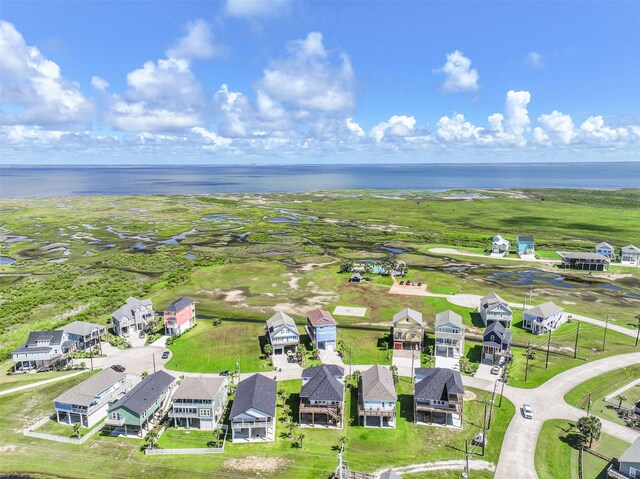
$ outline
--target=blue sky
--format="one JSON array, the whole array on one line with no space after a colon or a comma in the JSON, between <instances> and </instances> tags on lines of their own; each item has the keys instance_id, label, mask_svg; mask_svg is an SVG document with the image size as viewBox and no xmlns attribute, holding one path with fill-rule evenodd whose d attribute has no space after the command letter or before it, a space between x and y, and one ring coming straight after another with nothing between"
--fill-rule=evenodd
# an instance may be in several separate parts
<instances>
[{"instance_id":1,"label":"blue sky","mask_svg":"<svg viewBox=\"0 0 640 479\"><path fill-rule=\"evenodd\" d=\"M3 1L0 22L0 146L4 163L287 163L519 161L640 161L640 69L639 2L525 2L331 1L251 0L150 2L146 1Z\"/></svg>"}]
</instances>

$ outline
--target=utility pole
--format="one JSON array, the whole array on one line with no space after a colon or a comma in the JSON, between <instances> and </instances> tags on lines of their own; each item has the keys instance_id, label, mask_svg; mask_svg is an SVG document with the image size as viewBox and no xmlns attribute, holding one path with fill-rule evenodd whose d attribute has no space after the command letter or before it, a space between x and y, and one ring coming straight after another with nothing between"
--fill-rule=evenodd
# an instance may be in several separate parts
<instances>
[{"instance_id":1,"label":"utility pole","mask_svg":"<svg viewBox=\"0 0 640 479\"><path fill-rule=\"evenodd\" d=\"M155 356L155 352L152 356L153 360L153 364L154 374L156 371Z\"/></svg>"},{"instance_id":2,"label":"utility pole","mask_svg":"<svg viewBox=\"0 0 640 479\"><path fill-rule=\"evenodd\" d=\"M487 409L487 402L485 399L484 404L484 410L483 423L482 444L482 456L484 457L485 453L486 433L486 429Z\"/></svg>"},{"instance_id":3,"label":"utility pole","mask_svg":"<svg viewBox=\"0 0 640 479\"><path fill-rule=\"evenodd\" d=\"M603 352L605 351L606 341L606 337L608 328L609 318L609 314L607 314L607 319L605 324L605 328L603 342Z\"/></svg>"},{"instance_id":4,"label":"utility pole","mask_svg":"<svg viewBox=\"0 0 640 479\"><path fill-rule=\"evenodd\" d=\"M640 315L639 315L637 316L636 316L638 320L637 329L637 334L635 343L635 347L638 347L638 345L640 338Z\"/></svg>"},{"instance_id":5,"label":"utility pole","mask_svg":"<svg viewBox=\"0 0 640 479\"><path fill-rule=\"evenodd\" d=\"M496 390L497 386L497 380L496 380L492 394L491 403L490 401L489 417L488 421L487 430L490 430L491 420L492 416L492 412L495 399Z\"/></svg>"},{"instance_id":6,"label":"utility pole","mask_svg":"<svg viewBox=\"0 0 640 479\"><path fill-rule=\"evenodd\" d=\"M591 400L591 393L588 394L587 412L587 416L588 418L590 414Z\"/></svg>"},{"instance_id":7,"label":"utility pole","mask_svg":"<svg viewBox=\"0 0 640 479\"><path fill-rule=\"evenodd\" d=\"M415 351L412 351L412 355L411 372L411 377L412 383L414 380L414 365L415 355Z\"/></svg>"},{"instance_id":8,"label":"utility pole","mask_svg":"<svg viewBox=\"0 0 640 479\"><path fill-rule=\"evenodd\" d=\"M546 362L545 369L547 369L549 364L549 356L550 348L551 332L551 328L549 328L548 331L547 351L546 354Z\"/></svg>"},{"instance_id":9,"label":"utility pole","mask_svg":"<svg viewBox=\"0 0 640 479\"><path fill-rule=\"evenodd\" d=\"M500 397L500 399L498 407L501 407L502 400L503 396L504 388L505 383L508 381L509 375L508 368L507 370L505 366L505 369L503 373L501 390Z\"/></svg>"},{"instance_id":10,"label":"utility pole","mask_svg":"<svg viewBox=\"0 0 640 479\"><path fill-rule=\"evenodd\" d=\"M529 340L529 341L526 354L526 359L525 378L525 382L527 382L528 374L529 356L530 358L531 352L531 340Z\"/></svg>"},{"instance_id":11,"label":"utility pole","mask_svg":"<svg viewBox=\"0 0 640 479\"><path fill-rule=\"evenodd\" d=\"M578 358L577 357L577 352L578 342L580 327L581 322L578 322L577 327L575 343L574 350L574 359ZM640 329L639 330L640 332Z\"/></svg>"},{"instance_id":12,"label":"utility pole","mask_svg":"<svg viewBox=\"0 0 640 479\"><path fill-rule=\"evenodd\" d=\"M469 458L468 443L468 439L465 439L465 456L466 462L465 469L465 473L464 477L469 478Z\"/></svg>"},{"instance_id":13,"label":"utility pole","mask_svg":"<svg viewBox=\"0 0 640 479\"><path fill-rule=\"evenodd\" d=\"M526 294L526 292L524 292L523 295L523 305L522 310L525 311L527 299Z\"/></svg>"},{"instance_id":14,"label":"utility pole","mask_svg":"<svg viewBox=\"0 0 640 479\"><path fill-rule=\"evenodd\" d=\"M91 346L89 350L90 352L90 358L91 370L92 372L94 368L93 365L93 350Z\"/></svg>"}]
</instances>

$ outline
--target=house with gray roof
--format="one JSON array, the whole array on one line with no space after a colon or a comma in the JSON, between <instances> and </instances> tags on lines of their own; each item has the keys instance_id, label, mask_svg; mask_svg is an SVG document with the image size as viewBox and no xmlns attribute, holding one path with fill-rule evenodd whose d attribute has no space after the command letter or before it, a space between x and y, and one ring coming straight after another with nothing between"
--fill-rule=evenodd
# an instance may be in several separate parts
<instances>
[{"instance_id":1,"label":"house with gray roof","mask_svg":"<svg viewBox=\"0 0 640 479\"><path fill-rule=\"evenodd\" d=\"M195 301L183 295L182 297L170 304L164 312L164 316L165 334L169 336L179 335L196 325L196 320Z\"/></svg>"},{"instance_id":2,"label":"house with gray roof","mask_svg":"<svg viewBox=\"0 0 640 479\"><path fill-rule=\"evenodd\" d=\"M615 254L615 248L607 242L602 242L597 244L595 248L595 253L600 254L608 258L612 261L614 261L616 257Z\"/></svg>"},{"instance_id":3,"label":"house with gray roof","mask_svg":"<svg viewBox=\"0 0 640 479\"><path fill-rule=\"evenodd\" d=\"M421 313L410 308L405 309L393 315L392 324L392 333L394 344L394 349L399 350L421 350L424 338L424 325Z\"/></svg>"},{"instance_id":4,"label":"house with gray roof","mask_svg":"<svg viewBox=\"0 0 640 479\"><path fill-rule=\"evenodd\" d=\"M617 463L614 461L607 471L607 477L611 479L636 479L640 478L640 438L637 438L623 453L618 459Z\"/></svg>"},{"instance_id":5,"label":"house with gray roof","mask_svg":"<svg viewBox=\"0 0 640 479\"><path fill-rule=\"evenodd\" d=\"M563 268L591 271L607 271L610 262L610 258L599 253L585 252L568 252L562 254L561 263Z\"/></svg>"},{"instance_id":6,"label":"house with gray roof","mask_svg":"<svg viewBox=\"0 0 640 479\"><path fill-rule=\"evenodd\" d=\"M227 404L228 386L228 378L223 376L213 377L185 377L172 396L171 405L168 416L173 419L174 427L194 428L204 430L214 430L222 418Z\"/></svg>"},{"instance_id":7,"label":"house with gray roof","mask_svg":"<svg viewBox=\"0 0 640 479\"><path fill-rule=\"evenodd\" d=\"M84 351L97 345L97 346L101 347L101 341L107 333L107 326L81 321L74 321L66 325L55 329L65 331L68 335L70 340L74 341L76 349Z\"/></svg>"},{"instance_id":8,"label":"house with gray roof","mask_svg":"<svg viewBox=\"0 0 640 479\"><path fill-rule=\"evenodd\" d=\"M117 401L128 389L130 385L126 380L126 374L117 372L111 368L107 368L58 396L54 401L57 422L70 425L80 423L82 427L90 428L106 417L110 405Z\"/></svg>"},{"instance_id":9,"label":"house with gray roof","mask_svg":"<svg viewBox=\"0 0 640 479\"><path fill-rule=\"evenodd\" d=\"M344 368L336 365L322 365L304 369L302 373L302 386L299 396L300 400L299 409L299 425L321 426L342 428L344 409Z\"/></svg>"},{"instance_id":10,"label":"house with gray roof","mask_svg":"<svg viewBox=\"0 0 640 479\"><path fill-rule=\"evenodd\" d=\"M362 373L359 380L358 391L358 414L360 424L366 427L377 427L396 428L396 412L398 395L397 394L392 374L389 368L379 365L374 365Z\"/></svg>"},{"instance_id":11,"label":"house with gray roof","mask_svg":"<svg viewBox=\"0 0 640 479\"><path fill-rule=\"evenodd\" d=\"M501 322L505 328L509 329L511 326L513 317L513 313L509 306L509 303L493 292L481 298L480 303L479 310L478 310L483 321L486 326L495 321Z\"/></svg>"},{"instance_id":12,"label":"house with gray roof","mask_svg":"<svg viewBox=\"0 0 640 479\"><path fill-rule=\"evenodd\" d=\"M491 254L504 256L504 255L508 254L510 246L510 242L502 237L501 235L495 235L492 240L492 245Z\"/></svg>"},{"instance_id":13,"label":"house with gray roof","mask_svg":"<svg viewBox=\"0 0 640 479\"><path fill-rule=\"evenodd\" d=\"M502 365L511 357L510 344L511 346L512 333L506 330L502 323L497 321L490 323L483 334L483 339L481 361L486 364L496 365L497 364Z\"/></svg>"},{"instance_id":14,"label":"house with gray roof","mask_svg":"<svg viewBox=\"0 0 640 479\"><path fill-rule=\"evenodd\" d=\"M628 266L640 267L640 248L636 246L632 245L628 245L621 248L620 264Z\"/></svg>"},{"instance_id":15,"label":"house with gray roof","mask_svg":"<svg viewBox=\"0 0 640 479\"><path fill-rule=\"evenodd\" d=\"M139 300L133 297L129 297L123 305L119 309L112 313L112 325L115 334L123 337L127 337L132 334L146 331L148 323L154 319L154 312L151 299L147 299Z\"/></svg>"},{"instance_id":16,"label":"house with gray roof","mask_svg":"<svg viewBox=\"0 0 640 479\"><path fill-rule=\"evenodd\" d=\"M233 442L263 442L274 441L276 425L276 413L277 385L276 381L261 374L255 374L239 382L230 412L231 429Z\"/></svg>"},{"instance_id":17,"label":"house with gray roof","mask_svg":"<svg viewBox=\"0 0 640 479\"><path fill-rule=\"evenodd\" d=\"M458 359L464 356L465 351L464 346L464 329L461 316L451 310L447 310L437 314L435 318L435 350L436 362L439 357Z\"/></svg>"},{"instance_id":18,"label":"house with gray roof","mask_svg":"<svg viewBox=\"0 0 640 479\"><path fill-rule=\"evenodd\" d=\"M378 479L401 479L401 477L398 473L391 469L387 469L379 474Z\"/></svg>"},{"instance_id":19,"label":"house with gray roof","mask_svg":"<svg viewBox=\"0 0 640 479\"><path fill-rule=\"evenodd\" d=\"M272 317L267 320L266 327L266 332L267 338L273 349L273 354L285 354L288 352L294 352L300 341L300 335L294 320L288 314L281 312L277 312Z\"/></svg>"},{"instance_id":20,"label":"house with gray roof","mask_svg":"<svg viewBox=\"0 0 640 479\"><path fill-rule=\"evenodd\" d=\"M551 302L547 302L526 310L524 313L522 327L534 334L540 334L555 330L568 319L564 314L564 309Z\"/></svg>"},{"instance_id":21,"label":"house with gray roof","mask_svg":"<svg viewBox=\"0 0 640 479\"><path fill-rule=\"evenodd\" d=\"M451 369L439 368L416 368L415 373L414 396L414 421L418 424L428 424L462 428L464 389L460 372Z\"/></svg>"},{"instance_id":22,"label":"house with gray roof","mask_svg":"<svg viewBox=\"0 0 640 479\"><path fill-rule=\"evenodd\" d=\"M104 425L124 431L125 436L135 434L141 437L163 417L170 405L170 397L175 378L166 372L161 370L146 377L108 409L108 415Z\"/></svg>"},{"instance_id":23,"label":"house with gray roof","mask_svg":"<svg viewBox=\"0 0 640 479\"><path fill-rule=\"evenodd\" d=\"M12 352L12 357L15 371L31 371L36 370L40 371L59 366L65 366L71 360L71 354L75 348L75 341L71 340L66 332L61 330L56 330L52 331L36 331L30 332L26 342L21 345Z\"/></svg>"}]
</instances>

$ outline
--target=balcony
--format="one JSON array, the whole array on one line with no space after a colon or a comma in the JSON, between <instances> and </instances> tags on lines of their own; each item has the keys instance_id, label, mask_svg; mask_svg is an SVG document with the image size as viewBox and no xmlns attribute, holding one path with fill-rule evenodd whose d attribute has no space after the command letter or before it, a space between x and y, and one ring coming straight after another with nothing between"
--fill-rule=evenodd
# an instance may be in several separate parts
<instances>
[{"instance_id":1,"label":"balcony","mask_svg":"<svg viewBox=\"0 0 640 479\"><path fill-rule=\"evenodd\" d=\"M124 426L125 422L125 418L113 418L109 416L105 421L105 425L110 426L115 426L120 427Z\"/></svg>"},{"instance_id":2,"label":"balcony","mask_svg":"<svg viewBox=\"0 0 640 479\"><path fill-rule=\"evenodd\" d=\"M415 407L416 411L436 412L447 413L453 413L460 414L462 410L462 403L451 403L447 406L433 405L429 404L417 403Z\"/></svg>"},{"instance_id":3,"label":"balcony","mask_svg":"<svg viewBox=\"0 0 640 479\"><path fill-rule=\"evenodd\" d=\"M342 404L336 405L312 405L307 401L301 400L299 407L299 413L313 413L332 414L341 415L342 408Z\"/></svg>"},{"instance_id":4,"label":"balcony","mask_svg":"<svg viewBox=\"0 0 640 479\"><path fill-rule=\"evenodd\" d=\"M236 429L247 428L253 428L270 427L273 423L272 418L269 418L265 421L232 421L231 424L232 428Z\"/></svg>"},{"instance_id":5,"label":"balcony","mask_svg":"<svg viewBox=\"0 0 640 479\"><path fill-rule=\"evenodd\" d=\"M199 417L198 412L180 412L174 411L173 409L169 411L168 416L174 418L197 418Z\"/></svg>"},{"instance_id":6,"label":"balcony","mask_svg":"<svg viewBox=\"0 0 640 479\"><path fill-rule=\"evenodd\" d=\"M391 409L373 408L365 408L359 405L358 410L358 415L372 416L395 417L396 413L395 408Z\"/></svg>"}]
</instances>

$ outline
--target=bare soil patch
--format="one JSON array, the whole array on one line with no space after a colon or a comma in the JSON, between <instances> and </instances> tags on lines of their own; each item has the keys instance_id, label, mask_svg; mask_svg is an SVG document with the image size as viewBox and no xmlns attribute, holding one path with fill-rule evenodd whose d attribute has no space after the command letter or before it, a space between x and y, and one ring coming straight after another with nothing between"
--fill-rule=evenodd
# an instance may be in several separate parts
<instances>
[{"instance_id":1,"label":"bare soil patch","mask_svg":"<svg viewBox=\"0 0 640 479\"><path fill-rule=\"evenodd\" d=\"M467 401L476 400L477 397L475 393L467 390L464 394L464 400L469 400Z\"/></svg>"},{"instance_id":2,"label":"bare soil patch","mask_svg":"<svg viewBox=\"0 0 640 479\"><path fill-rule=\"evenodd\" d=\"M282 468L286 467L292 461L281 457L268 457L248 456L244 458L234 459L228 459L223 462L223 467L235 471L246 473L273 473Z\"/></svg>"}]
</instances>

